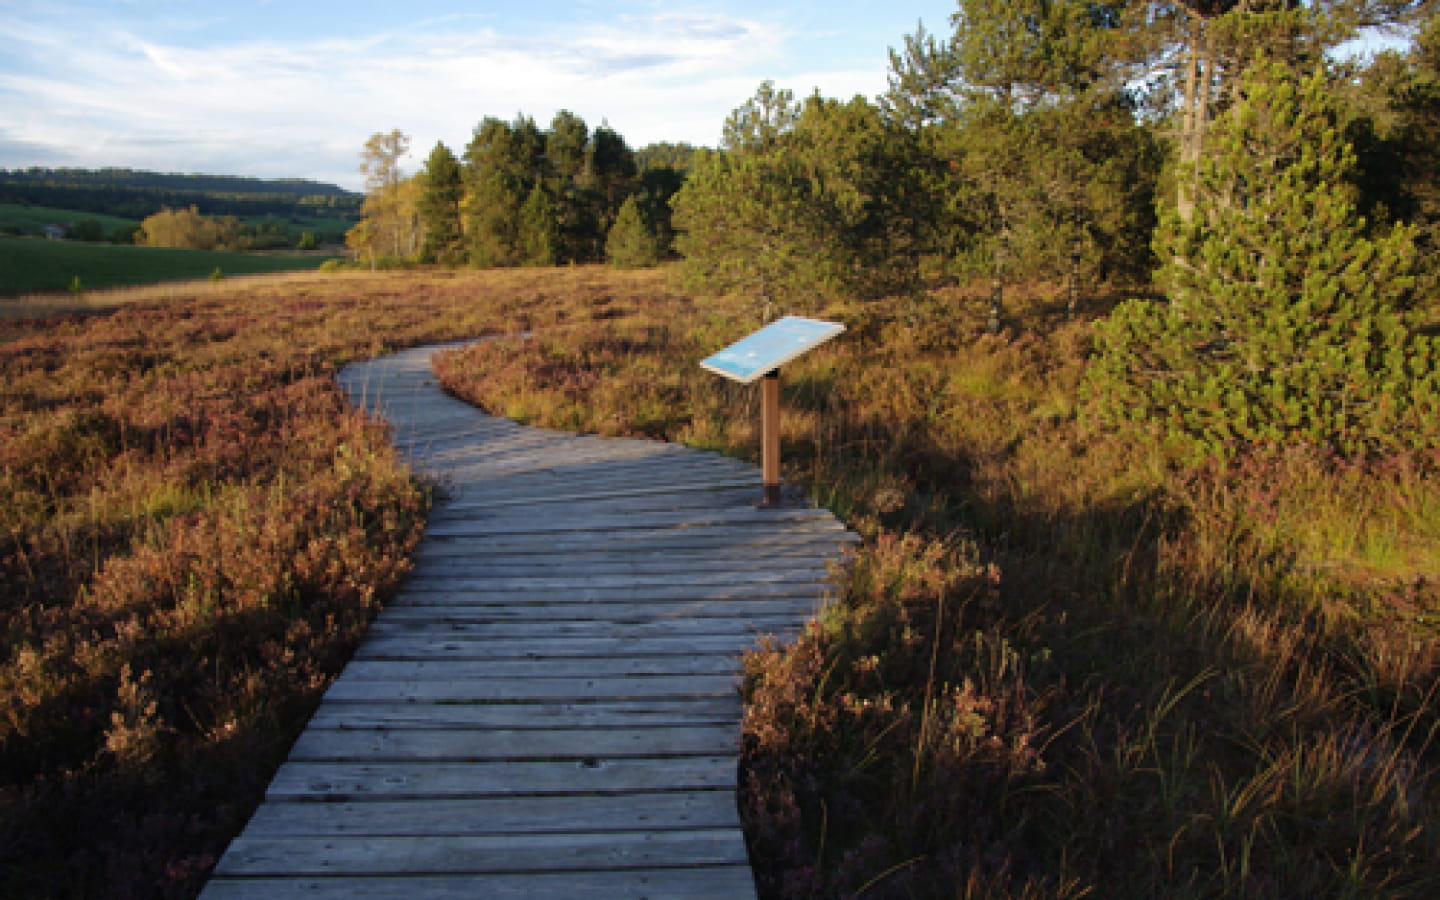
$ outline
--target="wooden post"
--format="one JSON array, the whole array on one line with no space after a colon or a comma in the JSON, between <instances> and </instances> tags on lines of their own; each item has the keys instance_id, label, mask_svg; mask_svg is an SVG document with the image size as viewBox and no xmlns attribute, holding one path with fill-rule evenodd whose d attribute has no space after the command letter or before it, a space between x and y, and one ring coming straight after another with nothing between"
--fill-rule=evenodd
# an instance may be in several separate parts
<instances>
[{"instance_id":1,"label":"wooden post","mask_svg":"<svg viewBox=\"0 0 1440 900\"><path fill-rule=\"evenodd\" d=\"M766 373L762 380L762 470L763 495L761 506L767 508L779 507L781 502L780 427L779 396L779 369Z\"/></svg>"}]
</instances>

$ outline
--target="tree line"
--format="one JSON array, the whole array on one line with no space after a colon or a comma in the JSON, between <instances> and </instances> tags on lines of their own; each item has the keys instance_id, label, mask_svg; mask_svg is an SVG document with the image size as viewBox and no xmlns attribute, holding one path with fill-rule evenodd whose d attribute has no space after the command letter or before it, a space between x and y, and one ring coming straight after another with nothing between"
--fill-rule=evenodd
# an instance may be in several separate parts
<instances>
[{"instance_id":1,"label":"tree line","mask_svg":"<svg viewBox=\"0 0 1440 900\"><path fill-rule=\"evenodd\" d=\"M302 231L298 237L291 234L287 223L268 220L255 224L245 223L233 216L207 216L200 213L196 206L183 209L164 209L145 218L134 234L134 243L146 246L241 252L287 249L316 250L320 239L314 231Z\"/></svg>"},{"instance_id":2,"label":"tree line","mask_svg":"<svg viewBox=\"0 0 1440 900\"><path fill-rule=\"evenodd\" d=\"M91 169L33 167L0 171L0 202L43 206L139 220L163 208L184 209L194 206L205 215L284 219L318 217L345 219L358 217L362 196L334 185L300 179L273 179L152 172L117 168Z\"/></svg>"},{"instance_id":3,"label":"tree line","mask_svg":"<svg viewBox=\"0 0 1440 900\"><path fill-rule=\"evenodd\" d=\"M1171 2L1131 0L960 0L948 36L918 30L890 55L889 90L874 102L858 97L846 103L815 96L800 100L768 82L727 121L722 149L702 154L673 205L686 269L693 281L799 303L832 296L876 297L913 290L935 277L991 280L999 320L1005 286L1015 279L1069 281L1072 304L1085 286L1146 283L1159 262L1150 240L1164 214L1192 215L1200 161L1214 149L1206 134L1236 104L1243 75L1256 53L1284 61L1292 79L1320 66L1338 103L1339 128L1357 147L1357 159L1342 174L1374 229L1413 220L1432 243L1436 220L1435 29L1432 22L1408 54L1385 53L1368 66L1328 60L1326 52L1365 26L1412 23L1428 4L1385 0L1334 0L1308 5L1264 0Z\"/></svg>"},{"instance_id":4,"label":"tree line","mask_svg":"<svg viewBox=\"0 0 1440 900\"><path fill-rule=\"evenodd\" d=\"M407 182L374 171L356 249L453 264L526 265L617 258L641 265L674 250L691 287L750 293L762 308L806 311L833 299L911 298L913 314L935 314L924 288L939 279L988 282L992 331L1006 326L1005 294L1016 282L1060 282L1072 317L1086 296L1123 287L1162 298L1124 305L1107 321L1090 391L1094 427L1158 427L1173 448L1201 454L1300 433L1343 454L1390 447L1400 422L1425 415L1437 386L1423 319L1440 310L1440 21L1430 0L960 0L947 35L918 30L890 54L889 90L877 99L803 98L767 82L725 121L722 145L642 168L617 134L562 112L545 132L528 119L483 121L460 160L438 144L421 172ZM1359 62L1332 55L1338 45L1375 28L1401 29L1412 44ZM392 142L366 154L368 167L400 146Z\"/></svg>"},{"instance_id":5,"label":"tree line","mask_svg":"<svg viewBox=\"0 0 1440 900\"><path fill-rule=\"evenodd\" d=\"M461 157L438 141L418 172L406 177L399 163L409 150L409 137L399 130L372 135L361 154L366 187L362 221L347 234L347 244L359 259L375 264L409 260L450 265L502 266L566 264L610 260L623 265L652 265L670 253L673 242L670 201L681 186L692 149L682 144L658 144L636 152L607 124L591 130L580 116L561 110L545 130L524 114L509 122L488 116L475 129Z\"/></svg>"},{"instance_id":6,"label":"tree line","mask_svg":"<svg viewBox=\"0 0 1440 900\"><path fill-rule=\"evenodd\" d=\"M767 82L727 120L720 149L659 145L635 153L607 126L591 132L576 115L562 111L545 131L527 117L483 120L459 159L441 143L410 180L386 174L367 186L366 223L351 236L358 254L488 266L598 261L628 199L636 201L624 218L642 257L678 252L693 285L745 290L772 301L838 296L875 297L914 291L934 277L991 279L999 318L1005 286L1016 278L1066 280L1074 301L1086 285L1145 282L1158 263L1150 239L1165 210L1190 215L1198 162L1207 151L1206 131L1235 101L1242 72L1257 49L1284 58L1294 70L1325 65L1330 89L1342 99L1343 131L1357 148L1357 162L1345 174L1375 228L1402 219L1422 223L1426 243L1436 217L1432 111L1436 61L1425 37L1407 54L1384 54L1367 67L1327 61L1324 52L1368 26L1410 24L1429 7L1420 0L1330 0L1305 6L1279 0L1022 0L959 0L948 36L918 30L890 53L890 90L876 99L803 98ZM375 142L364 153L366 172L398 172L398 157Z\"/></svg>"}]
</instances>

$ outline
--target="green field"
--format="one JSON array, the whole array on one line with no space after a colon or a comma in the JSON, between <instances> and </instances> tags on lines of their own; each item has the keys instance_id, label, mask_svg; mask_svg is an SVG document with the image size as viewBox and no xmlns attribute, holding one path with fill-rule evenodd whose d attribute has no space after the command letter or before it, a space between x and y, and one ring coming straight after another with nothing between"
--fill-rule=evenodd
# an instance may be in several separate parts
<instances>
[{"instance_id":1,"label":"green field","mask_svg":"<svg viewBox=\"0 0 1440 900\"><path fill-rule=\"evenodd\" d=\"M100 223L107 237L140 227L141 220L84 211L26 204L0 203L0 230L27 235L39 235L46 224L75 224L90 220ZM323 242L342 240L345 232L355 224L354 220L340 217L308 216L243 216L240 221L257 228L269 222L277 222L286 226L294 239L306 231L314 232Z\"/></svg>"},{"instance_id":2,"label":"green field","mask_svg":"<svg viewBox=\"0 0 1440 900\"><path fill-rule=\"evenodd\" d=\"M10 227L27 234L38 234L44 225L75 223L90 220L98 221L108 236L121 229L139 227L140 220L109 215L25 204L0 203L0 227Z\"/></svg>"},{"instance_id":3,"label":"green field","mask_svg":"<svg viewBox=\"0 0 1440 900\"><path fill-rule=\"evenodd\" d=\"M0 238L0 296L71 290L79 278L79 287L86 290L210 277L217 269L225 275L253 274L318 268L329 257L318 255L276 254L253 254L54 241L31 238Z\"/></svg>"}]
</instances>

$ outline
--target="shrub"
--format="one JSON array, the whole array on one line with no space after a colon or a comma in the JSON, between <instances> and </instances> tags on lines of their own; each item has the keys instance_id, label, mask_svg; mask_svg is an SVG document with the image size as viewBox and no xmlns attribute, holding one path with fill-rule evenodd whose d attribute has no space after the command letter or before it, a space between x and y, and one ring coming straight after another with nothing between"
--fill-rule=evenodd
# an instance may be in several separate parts
<instances>
[{"instance_id":1,"label":"shrub","mask_svg":"<svg viewBox=\"0 0 1440 900\"><path fill-rule=\"evenodd\" d=\"M1372 240L1344 184L1355 158L1338 125L1338 109L1321 74L1297 81L1279 65L1257 61L1243 85L1241 99L1215 130L1215 150L1202 164L1194 214L1188 223L1171 213L1156 238L1167 302L1131 300L1096 328L1096 354L1083 385L1089 425L1156 440L1173 456L1192 462L1211 455L1232 456L1249 448L1299 442L1353 456L1435 443L1434 419L1440 400L1433 340L1410 333L1401 312L1409 298L1415 254L1412 230L1403 226Z\"/></svg>"}]
</instances>

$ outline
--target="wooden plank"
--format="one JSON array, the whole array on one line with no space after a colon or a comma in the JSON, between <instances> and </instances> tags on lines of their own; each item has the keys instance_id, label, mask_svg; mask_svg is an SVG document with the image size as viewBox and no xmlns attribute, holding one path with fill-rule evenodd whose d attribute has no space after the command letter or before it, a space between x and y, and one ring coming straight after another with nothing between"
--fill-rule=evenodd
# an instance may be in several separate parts
<instances>
[{"instance_id":1,"label":"wooden plank","mask_svg":"<svg viewBox=\"0 0 1440 900\"><path fill-rule=\"evenodd\" d=\"M744 900L756 896L749 864L678 869L633 869L621 871L568 873L533 873L522 876L488 875L370 877L213 879L200 897L204 900L399 900L573 900L597 896L609 900L640 900L644 898L671 900Z\"/></svg>"},{"instance_id":2,"label":"wooden plank","mask_svg":"<svg viewBox=\"0 0 1440 900\"><path fill-rule=\"evenodd\" d=\"M441 456L425 460L426 464L435 468L451 469L487 466L503 469L515 463L530 462L546 468L615 463L632 463L643 459L652 465L711 466L700 454L688 455L676 454L660 445L593 440L566 434L554 433L533 434L526 432L493 441L479 441Z\"/></svg>"},{"instance_id":3,"label":"wooden plank","mask_svg":"<svg viewBox=\"0 0 1440 900\"><path fill-rule=\"evenodd\" d=\"M681 638L652 638L642 644L625 637L568 638L547 641L541 646L501 639L489 640L477 638L441 638L424 635L400 637L375 635L365 640L355 657L365 659L390 658L450 659L463 658L544 658L556 660L593 657L666 656L703 653L739 655L758 645L761 634L757 634L705 635ZM786 638L796 632L796 628L774 633Z\"/></svg>"},{"instance_id":4,"label":"wooden plank","mask_svg":"<svg viewBox=\"0 0 1440 900\"><path fill-rule=\"evenodd\" d=\"M586 532L667 528L698 528L715 525L744 526L759 530L782 524L787 529L838 532L844 530L827 512L804 509L776 510L732 509L674 511L649 511L608 515L556 515L553 510L534 513L477 512L472 515L451 517L440 511L428 522L425 530L438 536L503 534L514 533L545 533L555 531L582 531Z\"/></svg>"},{"instance_id":5,"label":"wooden plank","mask_svg":"<svg viewBox=\"0 0 1440 900\"><path fill-rule=\"evenodd\" d=\"M650 504L660 507L696 503L695 494L705 494L705 502L741 503L749 501L753 494L753 476L746 472L737 472L733 477L699 485L653 485L633 488L623 494L581 488L572 493L552 492L538 496L488 496L478 490L444 501L444 509L513 507L549 504L606 503L617 504L622 508L641 508Z\"/></svg>"},{"instance_id":6,"label":"wooden plank","mask_svg":"<svg viewBox=\"0 0 1440 900\"><path fill-rule=\"evenodd\" d=\"M341 678L359 681L477 681L567 677L571 675L557 675L555 660L351 660ZM689 662L667 657L600 658L586 663L589 678L646 677L650 675L701 675L713 678L732 677L736 671L736 659L722 654L693 656Z\"/></svg>"},{"instance_id":7,"label":"wooden plank","mask_svg":"<svg viewBox=\"0 0 1440 900\"><path fill-rule=\"evenodd\" d=\"M385 608L375 625L409 622L449 623L512 622L597 622L640 623L680 618L732 620L748 631L757 622L780 616L788 617L792 625L796 618L806 619L823 605L813 596L748 599L634 601L619 597L614 602L572 601L558 593L554 599L543 603L530 599L518 604L506 595L472 595L471 602L406 603Z\"/></svg>"},{"instance_id":8,"label":"wooden plank","mask_svg":"<svg viewBox=\"0 0 1440 900\"><path fill-rule=\"evenodd\" d=\"M815 566L814 557L789 554L761 559L709 559L692 553L670 557L661 556L629 557L592 553L569 562L535 554L534 561L512 557L485 556L477 559L457 553L448 556L421 556L408 577L413 582L439 577L483 577L487 579L543 579L547 577L572 577L577 572L587 572L600 576L661 576L668 572L709 573L728 573L734 577L737 569L747 569L758 564L769 569L790 572L808 569L817 580L832 580L831 570Z\"/></svg>"},{"instance_id":9,"label":"wooden plank","mask_svg":"<svg viewBox=\"0 0 1440 900\"><path fill-rule=\"evenodd\" d=\"M556 660L546 659L543 664L557 676L545 678L454 680L450 681L361 679L342 676L334 681L325 694L325 701L364 701L483 702L561 700L573 701L663 699L735 696L739 685L738 664L732 662L732 672L720 675L700 675L682 674L626 677L562 675L563 667ZM434 661L433 655L421 659Z\"/></svg>"},{"instance_id":10,"label":"wooden plank","mask_svg":"<svg viewBox=\"0 0 1440 900\"><path fill-rule=\"evenodd\" d=\"M350 661L337 681L384 681L399 682L427 680L445 683L453 683L520 680L555 677L555 661L541 659L434 660L358 660ZM698 655L684 661L669 657L641 657L592 659L587 662L590 678L633 676L707 676L712 680L689 682L688 689L704 696L715 694L733 695L737 677L736 659L723 655ZM510 693L504 699L521 699Z\"/></svg>"},{"instance_id":11,"label":"wooden plank","mask_svg":"<svg viewBox=\"0 0 1440 900\"><path fill-rule=\"evenodd\" d=\"M810 530L763 535L752 529L737 531L714 529L696 529L683 532L656 529L612 532L605 534L563 533L548 534L539 539L532 535L507 535L446 537L435 535L425 536L429 552L452 554L472 553L477 558L488 556L532 557L536 555L559 556L571 553L613 552L642 548L648 553L720 551L732 554L754 553L754 559L763 559L765 551L810 547L818 554L839 555L842 548L854 542L844 535Z\"/></svg>"},{"instance_id":12,"label":"wooden plank","mask_svg":"<svg viewBox=\"0 0 1440 900\"><path fill-rule=\"evenodd\" d=\"M563 534L546 535L541 541L532 536L497 536L482 541L467 537L427 536L420 559L450 556L469 556L476 561L505 560L517 563L548 559L547 567L554 567L556 560L575 556L577 565L602 556L630 555L642 560L667 555L683 558L712 553L727 559L734 559L737 567L760 565L770 553L781 559L794 553L809 552L817 558L840 563L840 554L855 542L841 534L807 532L770 534L771 542L760 541L752 530L746 537L706 530L658 533L613 532L605 535Z\"/></svg>"},{"instance_id":13,"label":"wooden plank","mask_svg":"<svg viewBox=\"0 0 1440 900\"><path fill-rule=\"evenodd\" d=\"M663 483L649 477L647 470L654 468L654 461L640 456L634 460L612 459L603 463L580 460L567 461L553 458L528 466L494 467L484 486L483 495L488 496L542 493L559 488L577 490L614 492L630 488L654 487L661 484L673 488L690 482L697 485L744 476L751 477L752 473L734 465L699 459L687 459L671 468L668 479ZM431 466L421 458L413 463L425 470L454 472L469 468L480 470L483 466L468 467L452 463L445 466Z\"/></svg>"},{"instance_id":14,"label":"wooden plank","mask_svg":"<svg viewBox=\"0 0 1440 900\"><path fill-rule=\"evenodd\" d=\"M285 762L277 772L266 794L267 800L319 799L328 802L379 799L418 799L518 795L634 793L655 790L734 790L737 778L737 763L734 755L718 756L687 756L659 759L619 759L589 758L576 761L529 761L454 763L391 763Z\"/></svg>"},{"instance_id":15,"label":"wooden plank","mask_svg":"<svg viewBox=\"0 0 1440 900\"><path fill-rule=\"evenodd\" d=\"M440 729L557 729L713 725L731 725L739 721L741 710L739 697L703 697L633 701L488 703L342 702L332 700L321 706L311 719L307 729L342 729L349 730L411 728Z\"/></svg>"},{"instance_id":16,"label":"wooden plank","mask_svg":"<svg viewBox=\"0 0 1440 900\"><path fill-rule=\"evenodd\" d=\"M541 574L557 568L573 570L587 561L599 562L633 554L637 564L649 563L659 556L671 556L683 563L684 558L713 553L739 572L767 567L769 554L773 552L775 565L785 565L799 553L807 551L813 554L809 565L822 564L829 573L846 563L840 557L850 543L836 535L818 532L774 533L774 544L768 547L758 543L748 543L734 535L698 529L682 533L618 532L595 534L558 532L544 535L431 536L419 563L467 556L477 564L521 565L538 561L533 570ZM575 564L556 566L556 558L576 557Z\"/></svg>"},{"instance_id":17,"label":"wooden plank","mask_svg":"<svg viewBox=\"0 0 1440 900\"><path fill-rule=\"evenodd\" d=\"M574 466L598 466L643 460L651 466L678 472L699 470L714 471L719 469L699 457L621 444L590 441L570 435L518 435L501 440L476 442L464 447L457 447L445 453L428 455L422 460L425 466L441 470L485 468L504 470L520 463L531 464L547 469Z\"/></svg>"},{"instance_id":18,"label":"wooden plank","mask_svg":"<svg viewBox=\"0 0 1440 900\"><path fill-rule=\"evenodd\" d=\"M614 461L603 464L537 466L527 470L485 473L485 478L472 481L455 480L457 487L449 496L456 498L482 497L488 500L522 500L552 493L582 492L626 496L631 492L662 485L670 489L701 491L731 484L738 478L750 479L750 473L737 471L731 467L707 465L688 465L672 472L663 483L647 477L645 464L634 465ZM412 461L422 472L427 470L422 461ZM448 467L443 471L453 473L457 467ZM441 475L439 467L432 474Z\"/></svg>"},{"instance_id":19,"label":"wooden plank","mask_svg":"<svg viewBox=\"0 0 1440 900\"><path fill-rule=\"evenodd\" d=\"M628 597L640 601L672 601L677 603L704 601L742 601L748 597L757 599L798 598L817 600L826 596L830 589L823 582L795 581L748 585L739 583L703 585L645 585L627 589L623 587L592 587L565 589L487 589L485 579L472 579L468 582L480 587L468 587L458 579L426 578L406 582L403 594L394 602L419 605L438 603L449 605L492 600L517 604L561 601L576 602L624 602Z\"/></svg>"},{"instance_id":20,"label":"wooden plank","mask_svg":"<svg viewBox=\"0 0 1440 900\"><path fill-rule=\"evenodd\" d=\"M659 637L683 638L742 635L749 637L756 633L790 632L795 629L795 615L788 614L777 616L753 616L742 619L706 617L668 618L646 621L604 619L598 620L487 621L427 620L384 618L372 624L369 633L374 636L399 639L408 637L453 639L457 638L545 643L558 639L623 639L629 641L647 641Z\"/></svg>"},{"instance_id":21,"label":"wooden plank","mask_svg":"<svg viewBox=\"0 0 1440 900\"><path fill-rule=\"evenodd\" d=\"M560 483L575 482L575 487L588 493L627 496L630 489L662 487L678 488L752 477L752 473L740 466L688 452L678 454L562 454L551 452L541 455L512 453L504 458L479 458L417 459L414 464L438 471L480 470L489 467L498 476L486 485L485 495L516 494L525 490L553 489ZM646 478L656 472L664 472L666 479Z\"/></svg>"},{"instance_id":22,"label":"wooden plank","mask_svg":"<svg viewBox=\"0 0 1440 900\"><path fill-rule=\"evenodd\" d=\"M377 801L342 803L279 802L262 805L246 827L251 837L280 838L288 836L416 836L454 834L524 834L553 832L559 823L572 830L593 832L740 827L733 797L728 792L711 790L597 795L504 796L413 801Z\"/></svg>"},{"instance_id":23,"label":"wooden plank","mask_svg":"<svg viewBox=\"0 0 1440 900\"><path fill-rule=\"evenodd\" d=\"M484 497L515 497L581 489L604 490L621 493L633 488L652 486L657 482L644 472L644 466L637 466L633 471L616 472L613 462L602 465L592 462L578 462L562 465L555 460L520 462L506 465L426 467L412 462L418 470L455 486L454 490L461 495L482 488ZM701 489L728 482L734 475L720 470L689 467L669 474L667 483Z\"/></svg>"},{"instance_id":24,"label":"wooden plank","mask_svg":"<svg viewBox=\"0 0 1440 900\"><path fill-rule=\"evenodd\" d=\"M490 548L473 546L468 557L463 542L456 541L442 550L427 551L417 558L415 567L407 576L410 580L457 575L466 577L523 578L574 577L577 572L593 571L616 575L663 575L666 557L674 560L673 574L689 572L723 574L744 578L750 569L781 571L808 570L833 586L840 571L840 564L828 564L821 556L838 554L838 546L827 542L817 545L811 555L803 555L788 547L769 558L738 552L720 552L717 558L705 558L703 547L678 546L670 553L633 554L599 549L577 549L558 558L544 553L542 547L532 544L527 551L517 547L510 553L495 552ZM685 568L692 560L694 568Z\"/></svg>"},{"instance_id":25,"label":"wooden plank","mask_svg":"<svg viewBox=\"0 0 1440 900\"><path fill-rule=\"evenodd\" d=\"M414 574L403 583L406 591L418 590L455 592L480 591L523 593L533 591L625 590L635 588L658 588L663 590L716 588L725 589L795 585L820 585L828 579L829 572L822 568L795 569L783 568L762 570L745 573L724 571L678 572L667 574L624 574L590 578L578 573L567 576L545 573L521 577L490 577L448 573Z\"/></svg>"},{"instance_id":26,"label":"wooden plank","mask_svg":"<svg viewBox=\"0 0 1440 900\"><path fill-rule=\"evenodd\" d=\"M707 511L725 512L733 514L747 513L757 521L761 521L765 511L757 509L749 502L752 491L747 489L715 488L708 484L682 493L647 495L633 498L622 495L592 500L582 500L565 503L539 502L522 506L510 503L497 504L441 503L430 515L442 522L454 520L489 521L498 519L567 518L580 520L594 518L628 516L639 522L648 517L694 516ZM782 519L772 518L767 522L774 523Z\"/></svg>"},{"instance_id":27,"label":"wooden plank","mask_svg":"<svg viewBox=\"0 0 1440 900\"><path fill-rule=\"evenodd\" d=\"M394 874L407 872L420 874L584 871L673 866L717 866L745 864L748 860L742 837L737 829L700 829L680 831L611 832L544 835L434 835L422 837L359 837L341 841L320 837L291 836L279 839L238 837L215 870L221 876L270 875Z\"/></svg>"},{"instance_id":28,"label":"wooden plank","mask_svg":"<svg viewBox=\"0 0 1440 900\"><path fill-rule=\"evenodd\" d=\"M732 724L579 729L575 728L481 729L472 730L420 728L351 730L315 728L306 729L291 750L290 759L297 762L334 761L359 762L405 761L418 762L467 762L498 760L576 760L595 757L638 759L710 755L739 751L740 730L738 721Z\"/></svg>"},{"instance_id":29,"label":"wooden plank","mask_svg":"<svg viewBox=\"0 0 1440 900\"><path fill-rule=\"evenodd\" d=\"M604 575L581 570L557 571L553 568L528 574L509 576L490 576L470 574L460 567L451 567L446 571L421 574L413 571L406 583L422 582L468 584L488 590L568 589L585 585L596 588L648 587L678 585L697 586L747 584L771 584L791 582L815 583L830 580L829 568L814 561L799 563L770 562L763 559L742 571L717 567L692 571L655 572L621 571L613 575Z\"/></svg>"}]
</instances>

